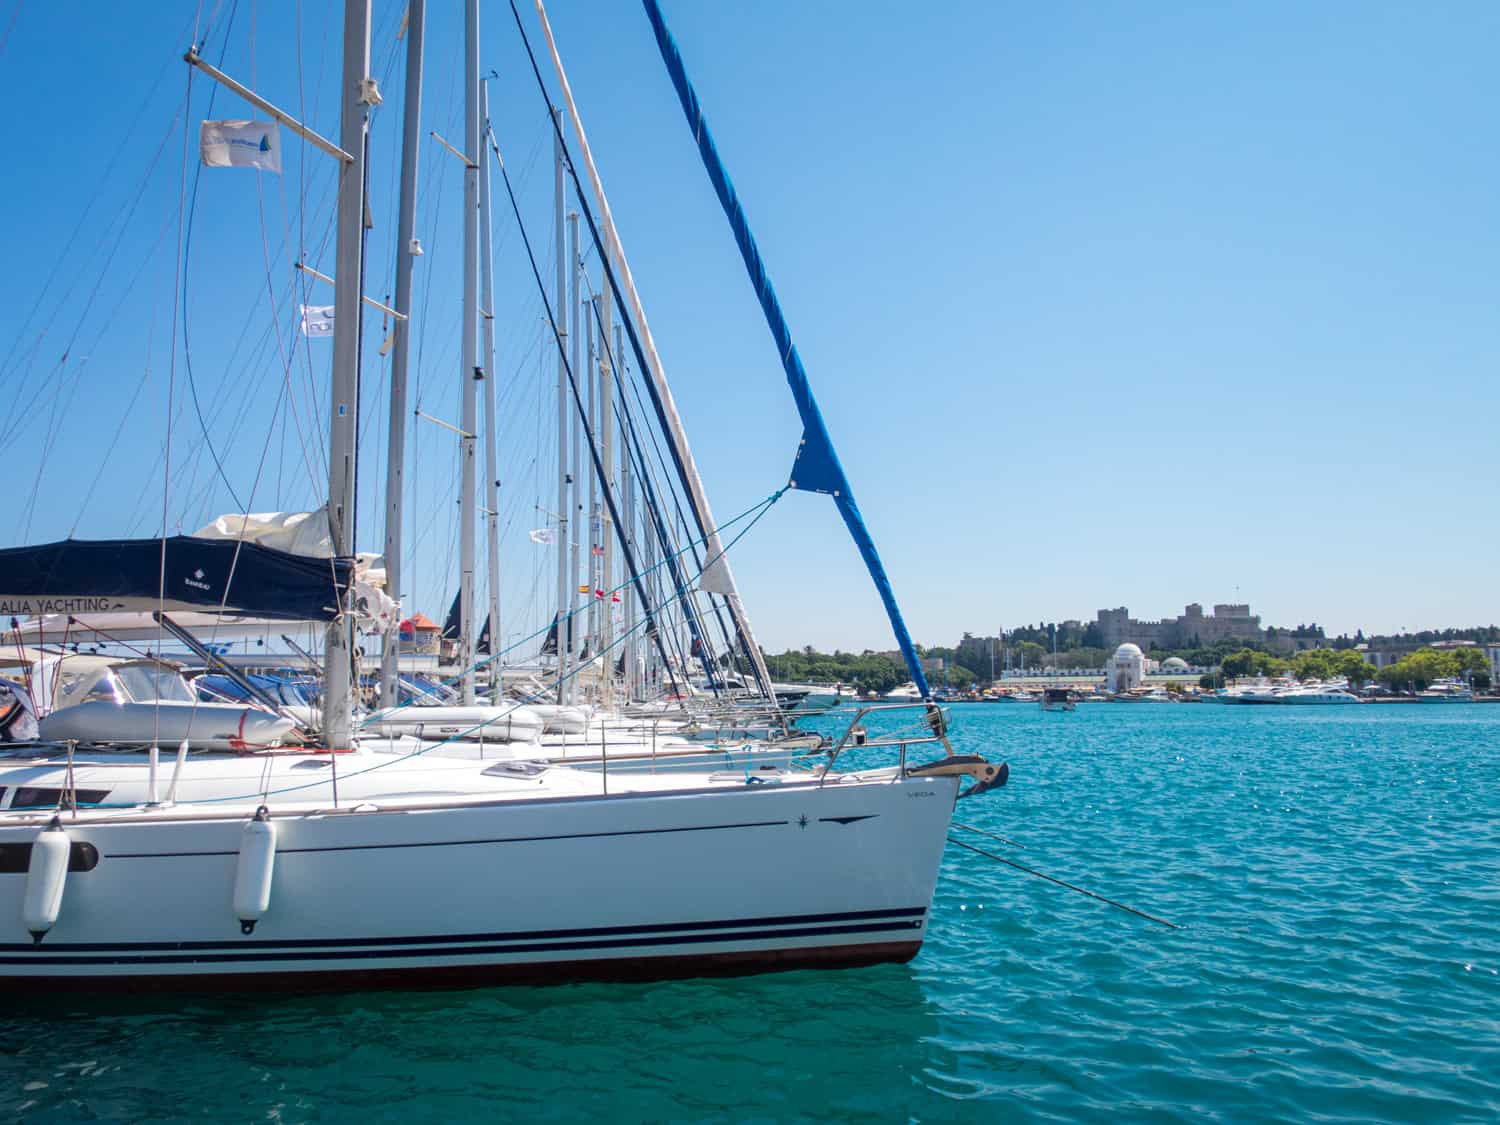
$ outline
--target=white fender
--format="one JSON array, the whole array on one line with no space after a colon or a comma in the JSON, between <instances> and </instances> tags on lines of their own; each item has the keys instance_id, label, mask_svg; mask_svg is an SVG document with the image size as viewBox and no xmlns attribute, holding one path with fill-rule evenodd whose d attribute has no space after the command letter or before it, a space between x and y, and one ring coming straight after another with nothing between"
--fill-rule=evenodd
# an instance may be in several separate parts
<instances>
[{"instance_id":1,"label":"white fender","mask_svg":"<svg viewBox=\"0 0 1500 1125\"><path fill-rule=\"evenodd\" d=\"M25 927L38 944L57 921L63 896L71 844L58 819L54 818L50 826L38 834L32 845L24 894L22 916Z\"/></svg>"},{"instance_id":2,"label":"white fender","mask_svg":"<svg viewBox=\"0 0 1500 1125\"><path fill-rule=\"evenodd\" d=\"M233 901L234 914L240 920L243 934L252 933L258 920L267 912L270 900L276 844L276 829L269 819L268 811L263 805L243 829L237 862Z\"/></svg>"}]
</instances>

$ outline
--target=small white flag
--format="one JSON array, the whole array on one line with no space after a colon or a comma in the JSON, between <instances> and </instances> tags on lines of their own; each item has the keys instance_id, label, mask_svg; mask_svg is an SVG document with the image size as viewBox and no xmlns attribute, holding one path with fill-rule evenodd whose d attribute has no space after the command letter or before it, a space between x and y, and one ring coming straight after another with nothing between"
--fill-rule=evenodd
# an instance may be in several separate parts
<instances>
[{"instance_id":1,"label":"small white flag","mask_svg":"<svg viewBox=\"0 0 1500 1125\"><path fill-rule=\"evenodd\" d=\"M204 165L212 167L250 167L279 174L281 170L281 150L278 126L273 122L243 121L206 121L201 122L200 137L201 158Z\"/></svg>"},{"instance_id":2,"label":"small white flag","mask_svg":"<svg viewBox=\"0 0 1500 1125\"><path fill-rule=\"evenodd\" d=\"M529 537L533 542L544 545L553 545L556 541L556 533L554 529L548 528L542 529L534 529L529 532Z\"/></svg>"},{"instance_id":3,"label":"small white flag","mask_svg":"<svg viewBox=\"0 0 1500 1125\"><path fill-rule=\"evenodd\" d=\"M301 332L308 337L319 337L333 335L335 306L313 306L301 305Z\"/></svg>"}]
</instances>

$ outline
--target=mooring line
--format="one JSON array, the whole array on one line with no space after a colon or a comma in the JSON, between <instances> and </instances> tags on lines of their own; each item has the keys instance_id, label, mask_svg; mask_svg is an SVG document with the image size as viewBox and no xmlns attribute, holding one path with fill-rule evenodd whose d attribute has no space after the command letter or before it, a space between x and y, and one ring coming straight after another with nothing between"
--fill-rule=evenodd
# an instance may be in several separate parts
<instances>
[{"instance_id":1,"label":"mooring line","mask_svg":"<svg viewBox=\"0 0 1500 1125\"><path fill-rule=\"evenodd\" d=\"M961 822L951 821L952 826L985 836L1014 847L1024 850L1024 845L1008 838Z\"/></svg>"},{"instance_id":2,"label":"mooring line","mask_svg":"<svg viewBox=\"0 0 1500 1125\"><path fill-rule=\"evenodd\" d=\"M1179 925L1111 899L1024 865L955 839L951 835L947 837L949 842L1006 865L1097 900L1121 910L1171 929L1181 928Z\"/></svg>"}]
</instances>

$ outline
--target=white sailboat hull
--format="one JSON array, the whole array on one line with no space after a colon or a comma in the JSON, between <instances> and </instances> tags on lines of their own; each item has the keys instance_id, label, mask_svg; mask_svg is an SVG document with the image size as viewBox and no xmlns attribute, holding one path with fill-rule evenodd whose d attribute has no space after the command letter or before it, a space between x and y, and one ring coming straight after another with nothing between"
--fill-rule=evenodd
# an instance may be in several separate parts
<instances>
[{"instance_id":1,"label":"white sailboat hull","mask_svg":"<svg viewBox=\"0 0 1500 1125\"><path fill-rule=\"evenodd\" d=\"M957 783L952 777L815 784L808 782L717 790L500 801L464 807L349 808L273 814L276 844L269 906L249 934L232 906L247 815L194 812L85 813L62 824L74 846L89 844L98 854L93 869L68 872L57 922L37 943L21 921L27 874L0 874L0 979L10 988L146 991L164 987L318 990L594 979L647 979L906 960L920 948ZM0 853L15 858L47 824L39 817L30 825L0 827Z\"/></svg>"}]
</instances>

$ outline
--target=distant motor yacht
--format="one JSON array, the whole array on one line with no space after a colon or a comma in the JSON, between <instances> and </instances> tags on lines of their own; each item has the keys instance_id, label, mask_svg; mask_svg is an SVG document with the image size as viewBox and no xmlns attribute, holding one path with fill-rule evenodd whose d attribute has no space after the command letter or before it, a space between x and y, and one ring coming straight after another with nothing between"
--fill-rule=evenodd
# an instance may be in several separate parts
<instances>
[{"instance_id":1,"label":"distant motor yacht","mask_svg":"<svg viewBox=\"0 0 1500 1125\"><path fill-rule=\"evenodd\" d=\"M922 701L922 694L913 681L909 681L887 693L883 698L888 701L897 702L918 702Z\"/></svg>"},{"instance_id":2,"label":"distant motor yacht","mask_svg":"<svg viewBox=\"0 0 1500 1125\"><path fill-rule=\"evenodd\" d=\"M1279 690L1271 702L1287 705L1332 705L1355 704L1364 702L1341 686L1315 683L1310 683L1296 687Z\"/></svg>"},{"instance_id":3,"label":"distant motor yacht","mask_svg":"<svg viewBox=\"0 0 1500 1125\"><path fill-rule=\"evenodd\" d=\"M1456 680L1442 680L1434 683L1418 694L1418 701L1424 703L1449 703L1474 702L1474 695L1470 688Z\"/></svg>"}]
</instances>

